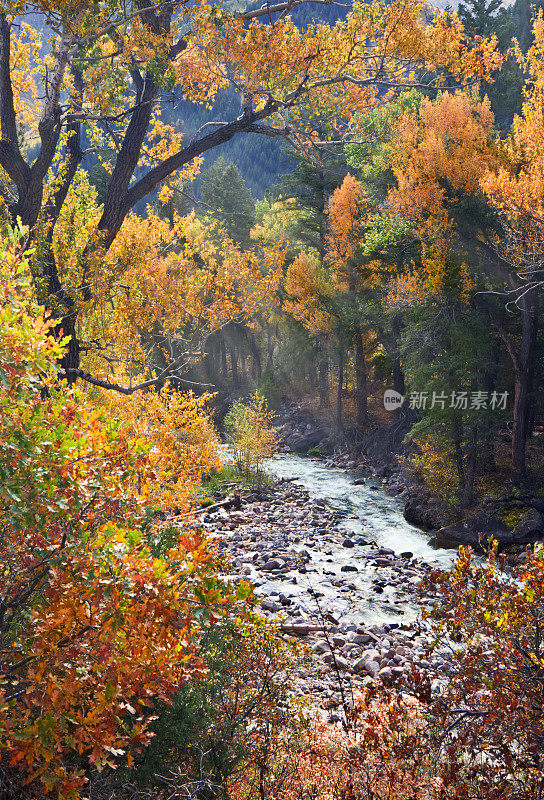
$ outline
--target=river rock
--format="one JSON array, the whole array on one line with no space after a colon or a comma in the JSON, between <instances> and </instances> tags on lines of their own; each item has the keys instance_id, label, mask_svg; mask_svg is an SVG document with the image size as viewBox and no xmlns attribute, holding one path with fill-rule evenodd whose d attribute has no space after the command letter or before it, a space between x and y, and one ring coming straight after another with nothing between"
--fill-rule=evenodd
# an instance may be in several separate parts
<instances>
[{"instance_id":1,"label":"river rock","mask_svg":"<svg viewBox=\"0 0 544 800\"><path fill-rule=\"evenodd\" d=\"M366 673L373 677L377 677L380 667L378 662L367 658L363 655L355 661L354 666L355 672L360 673Z\"/></svg>"},{"instance_id":2,"label":"river rock","mask_svg":"<svg viewBox=\"0 0 544 800\"><path fill-rule=\"evenodd\" d=\"M392 669L388 666L384 666L386 667L381 668L378 673L378 677L382 680L383 683L391 683L393 678L393 674Z\"/></svg>"},{"instance_id":3,"label":"river rock","mask_svg":"<svg viewBox=\"0 0 544 800\"><path fill-rule=\"evenodd\" d=\"M362 653L361 659L368 661L372 661L379 662L381 658L381 653L376 649L367 649Z\"/></svg>"},{"instance_id":4,"label":"river rock","mask_svg":"<svg viewBox=\"0 0 544 800\"><path fill-rule=\"evenodd\" d=\"M332 652L327 652L322 657L322 661L325 663L342 671L346 671L350 669L350 663L346 659L339 655Z\"/></svg>"},{"instance_id":5,"label":"river rock","mask_svg":"<svg viewBox=\"0 0 544 800\"><path fill-rule=\"evenodd\" d=\"M306 453L310 448L315 447L320 444L325 437L326 433L323 429L319 428L313 431L307 432L303 435L296 438L292 441L291 446L292 451L296 453Z\"/></svg>"},{"instance_id":6,"label":"river rock","mask_svg":"<svg viewBox=\"0 0 544 800\"><path fill-rule=\"evenodd\" d=\"M278 570L285 566L285 561L282 559L269 559L262 567L261 565L261 570L265 571L269 571Z\"/></svg>"},{"instance_id":7,"label":"river rock","mask_svg":"<svg viewBox=\"0 0 544 800\"><path fill-rule=\"evenodd\" d=\"M406 502L403 513L405 519L410 523L426 530L438 530L441 526L439 511L431 505L427 503L420 498L409 497Z\"/></svg>"},{"instance_id":8,"label":"river rock","mask_svg":"<svg viewBox=\"0 0 544 800\"><path fill-rule=\"evenodd\" d=\"M266 599L261 602L261 608L266 611L276 612L281 610L282 606L278 603L268 599Z\"/></svg>"}]
</instances>

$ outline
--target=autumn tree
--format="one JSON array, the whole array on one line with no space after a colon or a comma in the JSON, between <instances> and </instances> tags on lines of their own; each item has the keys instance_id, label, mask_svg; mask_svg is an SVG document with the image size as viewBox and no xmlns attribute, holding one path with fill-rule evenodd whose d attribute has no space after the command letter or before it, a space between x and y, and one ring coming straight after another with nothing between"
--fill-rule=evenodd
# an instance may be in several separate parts
<instances>
[{"instance_id":1,"label":"autumn tree","mask_svg":"<svg viewBox=\"0 0 544 800\"><path fill-rule=\"evenodd\" d=\"M259 481L264 461L276 453L278 446L278 438L274 426L274 414L269 410L265 399L256 392L247 402L236 401L231 407L224 421L224 426L231 449L233 457L239 471L249 478L255 475Z\"/></svg>"},{"instance_id":2,"label":"autumn tree","mask_svg":"<svg viewBox=\"0 0 544 800\"><path fill-rule=\"evenodd\" d=\"M361 301L363 292L370 288L372 280L372 267L360 258L360 249L367 209L362 185L349 174L334 192L329 201L328 217L329 229L327 240L328 249L326 257L330 264L333 272L333 278L339 290L340 301L345 318L346 338L351 339L355 349L355 361L357 424L361 429L367 425L367 369L363 341L364 313Z\"/></svg>"},{"instance_id":3,"label":"autumn tree","mask_svg":"<svg viewBox=\"0 0 544 800\"><path fill-rule=\"evenodd\" d=\"M299 31L288 14L299 2L236 10L203 2L110 3L105 7L42 1L23 6L25 14L32 12L47 26L48 51L43 60L39 52L42 32L18 17L23 7L7 0L0 15L0 164L5 173L7 214L30 228L37 246L36 270L43 299L62 317L62 331L71 337L63 365L68 378L82 377L77 321L80 304L92 299L92 285L84 268L80 285L69 291L60 275L52 246L55 229L77 172L92 153L105 154L108 176L94 240L84 253L90 264L97 248L107 253L132 208L167 182L195 172L197 158L222 143L246 133L288 137L299 143L312 135L307 113L313 107L321 116L334 118L339 127L354 112L380 103L384 89L413 82L416 68L419 82L435 83L438 72L447 71L460 80L480 78L499 62L491 43L480 41L470 46L464 43L462 25L448 14L436 13L431 21L422 21L421 4L415 0L355 6L345 20L331 27L320 23ZM188 141L180 131L160 120L162 101L173 95L206 105L227 86L235 89L241 99L241 113L234 119L209 122Z\"/></svg>"},{"instance_id":4,"label":"autumn tree","mask_svg":"<svg viewBox=\"0 0 544 800\"><path fill-rule=\"evenodd\" d=\"M91 770L131 759L150 739L154 705L159 699L168 702L182 682L206 672L197 649L202 626L218 618L229 604L228 593L216 580L205 543L188 529L174 538L166 553L154 556L144 520L151 485L168 475L169 465L149 459L154 439L129 430L99 411L75 389L59 384L57 362L65 343L51 335L54 322L33 299L28 265L21 253L19 231L4 239L0 251L0 372L2 379L0 386L0 551L3 568L0 585L0 779L24 790L26 784L40 797L40 786L51 795L70 800L79 796ZM194 451L185 457L197 461Z\"/></svg>"},{"instance_id":5,"label":"autumn tree","mask_svg":"<svg viewBox=\"0 0 544 800\"><path fill-rule=\"evenodd\" d=\"M494 315L494 321L512 361L515 378L514 421L512 456L514 469L523 477L526 472L526 444L530 429L530 420L534 403L535 375L539 329L539 307L544 274L542 257L544 236L544 162L540 142L544 127L542 112L542 101L544 90L544 20L541 10L533 25L534 42L526 56L518 51L518 58L527 75L521 116L515 118L511 133L503 148L506 165L482 175L482 186L501 215L502 235L497 243L497 250L505 266L503 287L511 304L519 314L521 325L520 335L511 335L502 321Z\"/></svg>"},{"instance_id":6,"label":"autumn tree","mask_svg":"<svg viewBox=\"0 0 544 800\"><path fill-rule=\"evenodd\" d=\"M420 291L428 297L440 293L447 284L448 264L468 265L476 289L468 299L487 318L504 343L506 351L513 362L516 385L514 407L514 431L512 447L512 463L516 472L523 475L525 468L525 452L531 403L530 389L531 371L535 364L535 318L528 306L530 299L521 302L528 307L520 317L524 366L515 363L518 338L518 325L495 295L484 293L515 289L520 284L506 256L505 248L497 245L498 217L484 194L483 187L494 182L486 175L506 175L505 169L500 170L500 161L507 153L499 154L493 138L492 117L487 101L459 93L451 95L443 94L434 101L422 99L419 105L402 113L394 123L392 140L386 147L386 157L395 179L387 195L387 205L414 225L414 232L421 248L421 263L411 284L415 300ZM400 294L406 294L410 281L400 275Z\"/></svg>"},{"instance_id":7,"label":"autumn tree","mask_svg":"<svg viewBox=\"0 0 544 800\"><path fill-rule=\"evenodd\" d=\"M312 153L312 160L292 154L295 164L294 168L285 176L278 187L280 200L288 210L286 221L286 232L292 245L316 253L322 265L325 256L328 227L328 206L330 197L345 175L346 169L345 160L341 152L337 152L338 148L326 148ZM311 340L317 366L320 406L327 407L329 400L329 361L327 336L325 332L317 330Z\"/></svg>"}]
</instances>

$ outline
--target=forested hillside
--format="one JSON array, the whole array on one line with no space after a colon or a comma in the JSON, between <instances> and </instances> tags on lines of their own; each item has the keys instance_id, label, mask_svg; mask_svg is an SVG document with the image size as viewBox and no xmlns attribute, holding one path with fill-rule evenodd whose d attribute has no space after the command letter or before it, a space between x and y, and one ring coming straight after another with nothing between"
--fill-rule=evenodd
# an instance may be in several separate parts
<instances>
[{"instance_id":1,"label":"forested hillside","mask_svg":"<svg viewBox=\"0 0 544 800\"><path fill-rule=\"evenodd\" d=\"M544 784L543 616L544 612L544 148L544 12L524 1L464 0L455 11L419 0L230 2L203 0L2 0L0 18L0 800L538 800Z\"/></svg>"}]
</instances>

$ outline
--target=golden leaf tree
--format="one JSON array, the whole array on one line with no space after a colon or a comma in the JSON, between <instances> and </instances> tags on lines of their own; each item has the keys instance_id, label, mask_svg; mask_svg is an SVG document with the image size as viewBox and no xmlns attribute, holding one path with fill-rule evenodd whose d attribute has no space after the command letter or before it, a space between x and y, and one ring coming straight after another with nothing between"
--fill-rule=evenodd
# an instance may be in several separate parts
<instances>
[{"instance_id":1,"label":"golden leaf tree","mask_svg":"<svg viewBox=\"0 0 544 800\"><path fill-rule=\"evenodd\" d=\"M196 0L108 2L102 4L43 0L27 3L4 0L0 13L0 165L3 170L4 198L7 214L30 228L37 245L36 271L43 300L62 318L61 327L71 338L62 364L68 379L90 376L80 369L80 345L77 326L81 305L92 301L94 276L134 206L167 183L193 175L201 155L225 142L248 133L284 137L300 147L320 137L310 120L328 121L334 136L345 134L353 112L362 113L381 102L388 91L402 85L436 84L446 72L461 82L480 78L499 64L493 42L466 43L460 21L446 13L432 12L419 0L355 4L346 18L332 26L318 23L299 30L291 16L293 9L309 0L293 0L234 10L227 4ZM107 173L104 200L94 224L94 233L82 254L81 281L68 287L59 270L53 247L56 229L80 167L84 167L91 152L101 154ZM227 120L212 120L189 138L160 118L165 99L173 96L208 106L223 88L235 89L240 99L240 113ZM21 16L38 22L20 27Z\"/></svg>"}]
</instances>

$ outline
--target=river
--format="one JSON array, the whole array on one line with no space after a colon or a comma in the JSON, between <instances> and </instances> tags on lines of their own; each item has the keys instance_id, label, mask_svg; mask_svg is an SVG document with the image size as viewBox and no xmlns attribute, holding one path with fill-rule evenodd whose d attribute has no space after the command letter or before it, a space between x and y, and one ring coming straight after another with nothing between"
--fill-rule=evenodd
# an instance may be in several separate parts
<instances>
[{"instance_id":1,"label":"river","mask_svg":"<svg viewBox=\"0 0 544 800\"><path fill-rule=\"evenodd\" d=\"M281 454L270 460L268 470L277 478L293 479L307 490L311 498L343 514L342 526L350 535L353 545L346 549L338 535L311 537L311 569L287 587L285 580L263 579L256 584L257 594L268 597L284 593L309 612L315 613L315 595L319 597L322 608L345 620L363 620L367 623L408 622L416 617L419 610L411 598L408 585L418 583L417 565L420 561L446 568L451 567L456 551L433 548L429 543L429 535L408 523L403 517L401 500L386 493L376 478L329 466L318 460L290 454ZM390 558L390 564L381 564L376 545L380 548L388 548L396 554L409 553L414 557ZM354 480L364 477L364 485L355 485ZM345 573L356 565L356 571Z\"/></svg>"},{"instance_id":2,"label":"river","mask_svg":"<svg viewBox=\"0 0 544 800\"><path fill-rule=\"evenodd\" d=\"M347 529L369 536L381 547L391 548L398 553L408 551L428 562L438 564L444 568L452 565L456 551L432 547L429 543L430 535L410 524L403 517L401 500L385 492L377 479L362 474L324 465L320 460L289 454L275 456L269 463L269 470L279 478L294 479L305 487L313 498L324 500L329 506L346 514L345 523ZM365 485L354 485L354 480L365 478Z\"/></svg>"}]
</instances>

